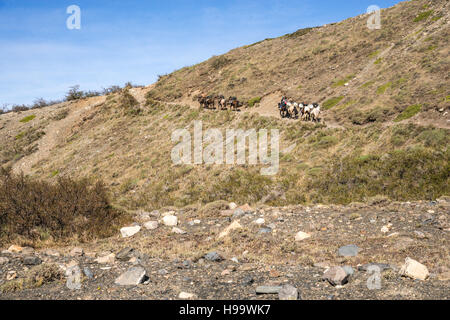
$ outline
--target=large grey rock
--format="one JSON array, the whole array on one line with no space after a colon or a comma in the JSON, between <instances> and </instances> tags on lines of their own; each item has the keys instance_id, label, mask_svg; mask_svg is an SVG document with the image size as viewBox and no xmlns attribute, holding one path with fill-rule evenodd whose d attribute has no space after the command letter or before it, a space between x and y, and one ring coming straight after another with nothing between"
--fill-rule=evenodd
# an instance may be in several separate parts
<instances>
[{"instance_id":1,"label":"large grey rock","mask_svg":"<svg viewBox=\"0 0 450 320\"><path fill-rule=\"evenodd\" d=\"M242 209L238 208L235 210L234 211L234 212L232 216L233 219L237 219L243 216L245 213Z\"/></svg>"},{"instance_id":2,"label":"large grey rock","mask_svg":"<svg viewBox=\"0 0 450 320\"><path fill-rule=\"evenodd\" d=\"M278 293L279 296L279 300L298 300L298 296L299 296L297 288L296 288L293 286L288 284L283 286L282 286L281 290Z\"/></svg>"},{"instance_id":3,"label":"large grey rock","mask_svg":"<svg viewBox=\"0 0 450 320\"><path fill-rule=\"evenodd\" d=\"M143 283L147 278L145 269L141 267L132 267L122 274L115 280L115 284L117 285L126 286L134 286Z\"/></svg>"},{"instance_id":4,"label":"large grey rock","mask_svg":"<svg viewBox=\"0 0 450 320\"><path fill-rule=\"evenodd\" d=\"M131 226L129 227L125 227L120 229L121 234L123 238L126 238L131 237L136 234L141 230L141 227L139 226Z\"/></svg>"},{"instance_id":5,"label":"large grey rock","mask_svg":"<svg viewBox=\"0 0 450 320\"><path fill-rule=\"evenodd\" d=\"M221 255L215 251L211 252L210 252L204 256L205 259L209 261L219 262L223 260L223 257L219 256Z\"/></svg>"},{"instance_id":6,"label":"large grey rock","mask_svg":"<svg viewBox=\"0 0 450 320\"><path fill-rule=\"evenodd\" d=\"M339 285L343 285L347 283L348 282L349 274L348 275L344 268L337 266L333 267L332 267L325 271L324 276L323 274L323 279L328 281L330 284L334 286Z\"/></svg>"},{"instance_id":7,"label":"large grey rock","mask_svg":"<svg viewBox=\"0 0 450 320\"><path fill-rule=\"evenodd\" d=\"M354 245L347 245L340 248L339 248L338 252L339 256L350 257L352 256L356 256L360 250L360 249L358 246Z\"/></svg>"},{"instance_id":8,"label":"large grey rock","mask_svg":"<svg viewBox=\"0 0 450 320\"><path fill-rule=\"evenodd\" d=\"M84 267L83 270L84 273L87 278L92 279L94 278L94 274L93 273L89 267Z\"/></svg>"},{"instance_id":9,"label":"large grey rock","mask_svg":"<svg viewBox=\"0 0 450 320\"><path fill-rule=\"evenodd\" d=\"M159 221L149 221L144 223L144 227L148 230L153 230L157 229L159 225L158 222Z\"/></svg>"},{"instance_id":10,"label":"large grey rock","mask_svg":"<svg viewBox=\"0 0 450 320\"><path fill-rule=\"evenodd\" d=\"M282 287L280 286L258 286L256 289L256 294L277 294L281 291Z\"/></svg>"},{"instance_id":11,"label":"large grey rock","mask_svg":"<svg viewBox=\"0 0 450 320\"><path fill-rule=\"evenodd\" d=\"M352 276L354 273L354 269L350 266L347 265L342 267L345 271L347 275Z\"/></svg>"},{"instance_id":12,"label":"large grey rock","mask_svg":"<svg viewBox=\"0 0 450 320\"><path fill-rule=\"evenodd\" d=\"M38 265L42 263L42 261L39 257L33 256L25 256L23 259L23 264L26 265Z\"/></svg>"}]
</instances>

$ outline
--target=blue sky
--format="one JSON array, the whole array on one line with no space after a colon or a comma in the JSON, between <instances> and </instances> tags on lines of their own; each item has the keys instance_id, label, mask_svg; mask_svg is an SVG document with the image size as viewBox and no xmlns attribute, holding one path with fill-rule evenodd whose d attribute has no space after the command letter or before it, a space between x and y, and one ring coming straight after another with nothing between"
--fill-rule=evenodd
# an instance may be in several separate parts
<instances>
[{"instance_id":1,"label":"blue sky","mask_svg":"<svg viewBox=\"0 0 450 320\"><path fill-rule=\"evenodd\" d=\"M79 84L82 90L100 90L111 85L123 85L126 81L146 85L154 82L159 74L166 74L184 66L196 64L215 55L222 54L236 47L256 42L266 38L280 36L305 27L316 26L339 21L365 12L369 6L375 4L383 8L389 7L399 2L398 0L243 0L165 0L126 0L0 0L0 108L5 104L28 104L41 97L49 100L62 98L71 86ZM78 5L81 9L81 30L69 30L66 26L67 15L66 10L69 5Z\"/></svg>"}]
</instances>

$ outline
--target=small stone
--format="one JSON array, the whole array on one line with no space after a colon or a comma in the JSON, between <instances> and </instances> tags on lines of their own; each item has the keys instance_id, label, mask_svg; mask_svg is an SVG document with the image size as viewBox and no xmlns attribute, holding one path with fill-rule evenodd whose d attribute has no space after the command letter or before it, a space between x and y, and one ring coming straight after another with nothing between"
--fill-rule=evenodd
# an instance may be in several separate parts
<instances>
[{"instance_id":1,"label":"small stone","mask_svg":"<svg viewBox=\"0 0 450 320\"><path fill-rule=\"evenodd\" d=\"M251 285L254 281L254 279L250 276L245 276L242 282L243 285Z\"/></svg>"},{"instance_id":2,"label":"small stone","mask_svg":"<svg viewBox=\"0 0 450 320\"><path fill-rule=\"evenodd\" d=\"M33 248L29 247L23 247L21 253L24 255L30 255L34 254L35 250Z\"/></svg>"},{"instance_id":3,"label":"small stone","mask_svg":"<svg viewBox=\"0 0 450 320\"><path fill-rule=\"evenodd\" d=\"M429 277L429 272L426 266L411 258L407 257L405 260L405 264L401 267L400 271L400 275L412 278L412 279L425 280Z\"/></svg>"},{"instance_id":4,"label":"small stone","mask_svg":"<svg viewBox=\"0 0 450 320\"><path fill-rule=\"evenodd\" d=\"M367 271L372 268L374 267L378 267L380 271L381 272L392 268L389 264L377 263L371 263L367 264L358 266L358 270L361 271Z\"/></svg>"},{"instance_id":5,"label":"small stone","mask_svg":"<svg viewBox=\"0 0 450 320\"><path fill-rule=\"evenodd\" d=\"M159 271L158 269L158 274L161 275L167 275L168 273L169 272L165 269L160 269Z\"/></svg>"},{"instance_id":6,"label":"small stone","mask_svg":"<svg viewBox=\"0 0 450 320\"><path fill-rule=\"evenodd\" d=\"M236 219L240 218L245 215L245 213L242 209L238 208L233 212L232 217L232 219Z\"/></svg>"},{"instance_id":7,"label":"small stone","mask_svg":"<svg viewBox=\"0 0 450 320\"><path fill-rule=\"evenodd\" d=\"M43 253L48 256L57 257L61 256L59 255L61 254L57 251L52 249L48 249L43 252Z\"/></svg>"},{"instance_id":8,"label":"small stone","mask_svg":"<svg viewBox=\"0 0 450 320\"><path fill-rule=\"evenodd\" d=\"M330 284L334 286L346 284L348 282L348 278L349 276L343 268L338 266L334 266L336 267L332 267L325 271L324 276L323 274L323 279L328 281Z\"/></svg>"},{"instance_id":9,"label":"small stone","mask_svg":"<svg viewBox=\"0 0 450 320\"><path fill-rule=\"evenodd\" d=\"M246 204L239 207L239 208L245 212L243 213L250 213L254 211L249 205L250 204Z\"/></svg>"},{"instance_id":10,"label":"small stone","mask_svg":"<svg viewBox=\"0 0 450 320\"><path fill-rule=\"evenodd\" d=\"M230 210L233 210L237 208L237 204L233 202L230 202L228 206Z\"/></svg>"},{"instance_id":11,"label":"small stone","mask_svg":"<svg viewBox=\"0 0 450 320\"><path fill-rule=\"evenodd\" d=\"M0 265L7 264L9 261L9 259L5 257L0 257Z\"/></svg>"},{"instance_id":12,"label":"small stone","mask_svg":"<svg viewBox=\"0 0 450 320\"><path fill-rule=\"evenodd\" d=\"M419 231L414 231L415 236L420 239L422 239L426 238L425 234L423 232Z\"/></svg>"},{"instance_id":13,"label":"small stone","mask_svg":"<svg viewBox=\"0 0 450 320\"><path fill-rule=\"evenodd\" d=\"M298 298L298 289L293 286L288 284L283 286L282 286L281 290L278 292L279 300L297 300Z\"/></svg>"},{"instance_id":14,"label":"small stone","mask_svg":"<svg viewBox=\"0 0 450 320\"><path fill-rule=\"evenodd\" d=\"M140 267L131 267L131 268L126 271L126 272L122 274L115 280L115 284L117 285L126 286L134 286L143 283L146 279L147 281L146 271L144 268Z\"/></svg>"},{"instance_id":15,"label":"small stone","mask_svg":"<svg viewBox=\"0 0 450 320\"><path fill-rule=\"evenodd\" d=\"M33 256L27 256L23 258L23 264L26 265L38 265L42 263L42 261L39 257Z\"/></svg>"},{"instance_id":16,"label":"small stone","mask_svg":"<svg viewBox=\"0 0 450 320\"><path fill-rule=\"evenodd\" d=\"M307 233L300 231L295 235L295 241L301 241L311 237L311 235Z\"/></svg>"},{"instance_id":17,"label":"small stone","mask_svg":"<svg viewBox=\"0 0 450 320\"><path fill-rule=\"evenodd\" d=\"M6 275L6 280L9 281L10 281L17 278L17 272L15 271L8 271Z\"/></svg>"},{"instance_id":18,"label":"small stone","mask_svg":"<svg viewBox=\"0 0 450 320\"><path fill-rule=\"evenodd\" d=\"M8 249L8 252L13 253L18 253L22 252L23 248L19 246L15 245L11 245Z\"/></svg>"},{"instance_id":19,"label":"small stone","mask_svg":"<svg viewBox=\"0 0 450 320\"><path fill-rule=\"evenodd\" d=\"M242 227L239 221L237 220L235 221L234 221L226 228L219 234L218 239L220 239L224 237L228 236L231 231L239 229L242 229Z\"/></svg>"},{"instance_id":20,"label":"small stone","mask_svg":"<svg viewBox=\"0 0 450 320\"><path fill-rule=\"evenodd\" d=\"M201 223L201 220L197 219L196 219L192 222L196 225L197 225Z\"/></svg>"},{"instance_id":21,"label":"small stone","mask_svg":"<svg viewBox=\"0 0 450 320\"><path fill-rule=\"evenodd\" d=\"M354 271L352 267L351 266L347 266L348 265L341 267L345 270L346 274L350 276L354 274Z\"/></svg>"},{"instance_id":22,"label":"small stone","mask_svg":"<svg viewBox=\"0 0 450 320\"><path fill-rule=\"evenodd\" d=\"M94 261L97 262L99 264L113 264L115 261L115 255L116 254L112 253L107 255L99 257Z\"/></svg>"},{"instance_id":23,"label":"small stone","mask_svg":"<svg viewBox=\"0 0 450 320\"><path fill-rule=\"evenodd\" d=\"M273 232L272 231L272 229L267 227L266 228L262 228L257 232L260 234L264 234Z\"/></svg>"},{"instance_id":24,"label":"small stone","mask_svg":"<svg viewBox=\"0 0 450 320\"><path fill-rule=\"evenodd\" d=\"M278 294L282 288L281 286L258 286L256 289L256 294Z\"/></svg>"},{"instance_id":25,"label":"small stone","mask_svg":"<svg viewBox=\"0 0 450 320\"><path fill-rule=\"evenodd\" d=\"M83 271L87 278L92 279L94 278L94 274L93 273L90 269L89 267L85 267L84 266Z\"/></svg>"},{"instance_id":26,"label":"small stone","mask_svg":"<svg viewBox=\"0 0 450 320\"><path fill-rule=\"evenodd\" d=\"M209 261L219 262L223 260L223 258L215 251L214 251L205 255L204 258Z\"/></svg>"},{"instance_id":27,"label":"small stone","mask_svg":"<svg viewBox=\"0 0 450 320\"><path fill-rule=\"evenodd\" d=\"M360 250L360 249L358 246L354 245L348 245L340 248L339 248L338 252L339 256L349 257L350 256L356 256Z\"/></svg>"},{"instance_id":28,"label":"small stone","mask_svg":"<svg viewBox=\"0 0 450 320\"><path fill-rule=\"evenodd\" d=\"M183 230L179 228L175 227L173 227L172 230L173 233L178 234L186 234L186 231Z\"/></svg>"},{"instance_id":29,"label":"small stone","mask_svg":"<svg viewBox=\"0 0 450 320\"><path fill-rule=\"evenodd\" d=\"M149 221L145 223L144 222L144 227L148 230L153 230L157 229L159 225L158 221Z\"/></svg>"},{"instance_id":30,"label":"small stone","mask_svg":"<svg viewBox=\"0 0 450 320\"><path fill-rule=\"evenodd\" d=\"M231 271L227 269L225 270L223 270L221 274L221 276L226 276L231 274Z\"/></svg>"},{"instance_id":31,"label":"small stone","mask_svg":"<svg viewBox=\"0 0 450 320\"><path fill-rule=\"evenodd\" d=\"M231 257L231 261L232 261L238 264L239 262L239 261L237 257L233 257L232 259Z\"/></svg>"},{"instance_id":32,"label":"small stone","mask_svg":"<svg viewBox=\"0 0 450 320\"><path fill-rule=\"evenodd\" d=\"M185 300L194 299L195 295L191 293L183 292L182 291L179 295L179 299Z\"/></svg>"},{"instance_id":33,"label":"small stone","mask_svg":"<svg viewBox=\"0 0 450 320\"><path fill-rule=\"evenodd\" d=\"M133 226L129 227L125 227L120 229L121 234L123 238L131 237L136 234L141 230L141 227L139 226Z\"/></svg>"},{"instance_id":34,"label":"small stone","mask_svg":"<svg viewBox=\"0 0 450 320\"><path fill-rule=\"evenodd\" d=\"M82 248L77 247L73 248L70 252L69 255L73 257L79 257L83 256L84 252Z\"/></svg>"},{"instance_id":35,"label":"small stone","mask_svg":"<svg viewBox=\"0 0 450 320\"><path fill-rule=\"evenodd\" d=\"M260 218L256 220L253 222L259 225L261 225L265 223L265 219L264 218Z\"/></svg>"},{"instance_id":36,"label":"small stone","mask_svg":"<svg viewBox=\"0 0 450 320\"><path fill-rule=\"evenodd\" d=\"M132 256L133 258L134 249L129 247L127 247L119 251L115 257L117 260L124 261L128 261Z\"/></svg>"},{"instance_id":37,"label":"small stone","mask_svg":"<svg viewBox=\"0 0 450 320\"><path fill-rule=\"evenodd\" d=\"M172 215L167 215L163 217L163 224L167 226L177 226L178 222L178 218L176 216Z\"/></svg>"}]
</instances>

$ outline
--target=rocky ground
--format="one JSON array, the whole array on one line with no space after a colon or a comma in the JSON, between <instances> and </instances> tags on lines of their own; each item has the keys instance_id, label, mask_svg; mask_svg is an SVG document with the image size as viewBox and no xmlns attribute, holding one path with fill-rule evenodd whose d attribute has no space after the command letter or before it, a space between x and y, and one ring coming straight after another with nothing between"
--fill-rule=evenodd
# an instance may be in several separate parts
<instances>
[{"instance_id":1,"label":"rocky ground","mask_svg":"<svg viewBox=\"0 0 450 320\"><path fill-rule=\"evenodd\" d=\"M297 206L278 208L217 203L201 208L190 208L136 213L136 224L122 229L117 237L89 243L42 249L36 249L9 244L0 253L0 299L246 299L448 299L450 295L449 224L450 198L442 198L436 201L398 203L380 199L367 204L355 203L348 206Z\"/></svg>"}]
</instances>

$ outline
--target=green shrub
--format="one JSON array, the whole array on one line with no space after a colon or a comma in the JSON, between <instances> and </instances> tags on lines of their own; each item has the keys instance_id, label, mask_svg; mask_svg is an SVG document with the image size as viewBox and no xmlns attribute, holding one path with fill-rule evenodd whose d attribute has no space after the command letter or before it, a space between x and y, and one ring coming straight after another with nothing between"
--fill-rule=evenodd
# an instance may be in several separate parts
<instances>
[{"instance_id":1,"label":"green shrub","mask_svg":"<svg viewBox=\"0 0 450 320\"><path fill-rule=\"evenodd\" d=\"M323 103L323 106L325 110L326 110L330 109L338 104L344 97L345 96L340 96L338 97L334 97L329 99Z\"/></svg>"},{"instance_id":2,"label":"green shrub","mask_svg":"<svg viewBox=\"0 0 450 320\"><path fill-rule=\"evenodd\" d=\"M260 97L256 97L254 98L253 98L248 101L248 105L249 107L253 107L256 104L260 103L260 102L262 98Z\"/></svg>"},{"instance_id":3,"label":"green shrub","mask_svg":"<svg viewBox=\"0 0 450 320\"><path fill-rule=\"evenodd\" d=\"M26 123L36 118L36 116L34 115L29 115L31 116L27 116L20 120L20 122L25 123Z\"/></svg>"},{"instance_id":4,"label":"green shrub","mask_svg":"<svg viewBox=\"0 0 450 320\"><path fill-rule=\"evenodd\" d=\"M414 105L407 107L402 113L398 115L396 119L394 119L394 122L399 122L408 119L412 117L421 111L421 105Z\"/></svg>"},{"instance_id":5,"label":"green shrub","mask_svg":"<svg viewBox=\"0 0 450 320\"><path fill-rule=\"evenodd\" d=\"M430 11L426 11L419 14L414 20L414 22L419 22L426 19L433 14L433 10L428 10Z\"/></svg>"},{"instance_id":6,"label":"green shrub","mask_svg":"<svg viewBox=\"0 0 450 320\"><path fill-rule=\"evenodd\" d=\"M385 84L378 87L377 90L377 94L384 94L388 88L390 88L392 86L392 82L389 82Z\"/></svg>"},{"instance_id":7,"label":"green shrub","mask_svg":"<svg viewBox=\"0 0 450 320\"><path fill-rule=\"evenodd\" d=\"M431 151L423 148L410 149L393 151L383 155L373 155L361 157L357 154L333 160L330 166L318 177L310 177L305 189L312 192L312 201L347 204L351 202L362 201L370 197L383 195L397 201L405 201L423 199L435 199L450 192L450 151L442 152Z\"/></svg>"},{"instance_id":8,"label":"green shrub","mask_svg":"<svg viewBox=\"0 0 450 320\"><path fill-rule=\"evenodd\" d=\"M41 234L48 234L55 240L64 240L75 237L81 240L89 240L97 237L101 238L113 235L117 230L117 224L124 221L124 216L118 211L111 207L105 186L100 182L91 185L87 180L76 181L69 178L59 178L55 184L31 179L22 175L16 175L9 171L1 168L0 177L0 240L8 240L18 236L33 240L40 240Z\"/></svg>"}]
</instances>

